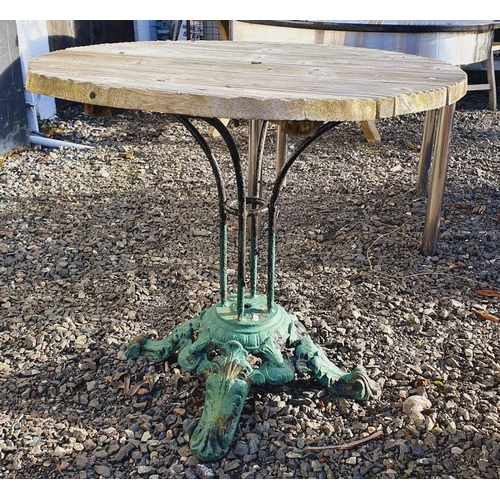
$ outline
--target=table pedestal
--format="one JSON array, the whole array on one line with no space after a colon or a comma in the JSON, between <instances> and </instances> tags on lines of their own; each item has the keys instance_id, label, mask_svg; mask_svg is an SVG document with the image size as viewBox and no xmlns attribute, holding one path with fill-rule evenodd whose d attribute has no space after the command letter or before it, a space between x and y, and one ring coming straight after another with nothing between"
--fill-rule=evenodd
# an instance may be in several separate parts
<instances>
[{"instance_id":1,"label":"table pedestal","mask_svg":"<svg viewBox=\"0 0 500 500\"><path fill-rule=\"evenodd\" d=\"M304 140L280 171L267 204L260 197L260 185L263 148L267 124L258 127L258 138L255 145L255 170L249 176L249 189L245 190L238 152L232 137L218 119L203 119L218 130L225 141L231 155L235 171L238 195L237 208L227 201L224 182L216 161L204 138L186 117L178 116L201 146L207 156L216 179L219 198L220 238L220 268L219 272L221 300L198 316L178 326L164 340L152 341L143 335L132 340L127 347L127 357L134 358L144 355L161 362L177 351L179 365L186 371L195 371L206 379L205 403L200 421L189 441L191 450L198 459L210 461L220 459L228 452L248 393L252 385L270 384L277 385L291 382L297 373L309 373L334 395L364 400L376 397L380 394L380 387L367 376L364 368L360 367L346 373L330 361L320 347L313 343L302 324L274 301L275 231L277 201L281 186L290 167L305 148L324 133L334 127L337 123L327 123L312 136ZM238 216L238 285L236 294L227 295L227 216L229 212ZM257 274L257 240L260 216L268 213L267 296L256 294ZM247 217L251 222L248 228L250 243L249 262L250 287L247 293L245 275L246 261Z\"/></svg>"}]
</instances>

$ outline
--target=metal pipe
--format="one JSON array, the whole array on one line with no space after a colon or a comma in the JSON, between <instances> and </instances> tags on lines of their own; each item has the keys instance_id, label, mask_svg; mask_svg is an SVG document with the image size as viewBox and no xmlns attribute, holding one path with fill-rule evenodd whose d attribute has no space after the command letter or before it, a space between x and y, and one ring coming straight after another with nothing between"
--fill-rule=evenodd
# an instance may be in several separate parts
<instances>
[{"instance_id":1,"label":"metal pipe","mask_svg":"<svg viewBox=\"0 0 500 500\"><path fill-rule=\"evenodd\" d=\"M438 232L444 192L448 159L453 123L455 104L453 103L440 109L438 113L435 146L435 151L432 163L430 175L429 193L423 235L421 252L425 255L431 255L435 253L437 245L437 236Z\"/></svg>"},{"instance_id":2,"label":"metal pipe","mask_svg":"<svg viewBox=\"0 0 500 500\"><path fill-rule=\"evenodd\" d=\"M29 136L31 144L44 146L45 147L57 148L64 147L82 149L94 149L94 147L90 146L63 141L52 139L42 135L32 132L31 131Z\"/></svg>"},{"instance_id":3,"label":"metal pipe","mask_svg":"<svg viewBox=\"0 0 500 500\"><path fill-rule=\"evenodd\" d=\"M262 138L263 126L263 121L258 119L253 119L249 121L248 138L248 159L247 182L247 189L251 197L255 198L261 196L261 181L259 169L259 158L260 142ZM250 296L254 297L256 292L257 272L257 238L258 226L256 217L252 217L248 230L250 241L250 257L249 261L250 269ZM252 208L256 208L253 204Z\"/></svg>"},{"instance_id":4,"label":"metal pipe","mask_svg":"<svg viewBox=\"0 0 500 500\"><path fill-rule=\"evenodd\" d=\"M39 145L45 147L50 147L55 148L64 147L82 149L94 149L94 146L88 146L49 138L39 132L38 119L37 120L36 105L33 103L26 102L26 110L27 124L29 132L30 143L34 145Z\"/></svg>"},{"instance_id":5,"label":"metal pipe","mask_svg":"<svg viewBox=\"0 0 500 500\"><path fill-rule=\"evenodd\" d=\"M259 237L260 229L260 218L256 210L259 207L257 201L262 197L262 169L265 141L269 122L265 121L261 125L258 143L253 175L253 183L247 187L249 191L251 189L250 195L252 200L252 208L250 226L250 294L251 298L255 298L257 284L258 248L257 242Z\"/></svg>"}]
</instances>

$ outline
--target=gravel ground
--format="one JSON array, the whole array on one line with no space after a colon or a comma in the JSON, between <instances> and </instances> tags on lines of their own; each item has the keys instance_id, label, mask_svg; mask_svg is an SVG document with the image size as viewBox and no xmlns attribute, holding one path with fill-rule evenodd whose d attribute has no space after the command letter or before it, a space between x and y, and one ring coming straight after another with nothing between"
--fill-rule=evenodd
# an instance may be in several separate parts
<instances>
[{"instance_id":1,"label":"gravel ground","mask_svg":"<svg viewBox=\"0 0 500 500\"><path fill-rule=\"evenodd\" d=\"M301 319L311 336L337 365L350 370L360 363L383 387L381 398L365 403L334 397L304 374L285 386L252 388L228 456L220 461L202 463L190 453L188 442L203 408L204 384L196 375L181 371L174 355L165 363L123 359L120 353L128 341L142 332L161 339L179 322L188 319L218 300L218 239L215 182L200 149L180 124L163 115L129 112L105 119L84 115L79 107L68 108L55 120L42 124L52 137L95 146L91 149L30 150L5 158L0 173L0 478L500 478L500 322L500 230L500 112L487 110L487 96L475 92L458 102L437 255L424 258L419 252L426 203L414 194L423 114L377 122L383 142L369 146L356 123L340 125L307 151L291 171L282 198L278 233L276 301ZM275 136L272 127L267 142L265 185L270 186ZM247 127L245 121L232 126L238 143L245 152ZM219 139L210 139L226 172L230 169ZM232 285L236 263L231 246L229 280ZM229 242L237 235L233 222ZM361 445L351 442L374 436Z\"/></svg>"}]
</instances>

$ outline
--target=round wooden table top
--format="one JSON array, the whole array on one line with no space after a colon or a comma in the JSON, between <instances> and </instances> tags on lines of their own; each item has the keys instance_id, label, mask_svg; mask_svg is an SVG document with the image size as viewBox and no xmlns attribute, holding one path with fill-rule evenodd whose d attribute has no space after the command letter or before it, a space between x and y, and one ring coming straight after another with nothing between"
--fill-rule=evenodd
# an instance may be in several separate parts
<instances>
[{"instance_id":1,"label":"round wooden table top","mask_svg":"<svg viewBox=\"0 0 500 500\"><path fill-rule=\"evenodd\" d=\"M118 43L77 47L45 54L30 60L26 88L31 92L94 105L196 116L246 119L328 121L365 121L440 108L455 102L465 95L467 90L467 76L460 68L433 59L387 51L341 46L283 43L209 41L154 41Z\"/></svg>"}]
</instances>

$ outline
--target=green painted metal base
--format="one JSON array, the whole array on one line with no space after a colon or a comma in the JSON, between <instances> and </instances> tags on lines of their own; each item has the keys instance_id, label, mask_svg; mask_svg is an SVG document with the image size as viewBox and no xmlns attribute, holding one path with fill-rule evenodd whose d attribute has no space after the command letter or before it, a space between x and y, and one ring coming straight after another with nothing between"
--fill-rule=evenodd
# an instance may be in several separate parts
<instances>
[{"instance_id":1,"label":"green painted metal base","mask_svg":"<svg viewBox=\"0 0 500 500\"><path fill-rule=\"evenodd\" d=\"M305 333L305 329L295 316L289 314L280 306L276 305L268 312L265 297L258 295L252 297L246 295L244 304L245 314L240 320L236 312L236 296L230 296L224 306L220 303L202 312L199 316L176 327L168 337L159 341L150 341L145 334L129 342L126 353L132 359L144 354L157 361L164 360L177 350L179 364L186 371L196 371L206 379L206 393L204 407L200 421L190 440L191 452L200 459L207 461L220 459L228 452L248 393L252 385L268 384L277 385L293 381L296 372L309 372L333 394L363 400L374 398L380 394L380 387L367 376L363 368L356 368L352 373L344 372L329 360L324 353ZM285 349L294 350L294 355L287 357L282 353Z\"/></svg>"}]
</instances>

